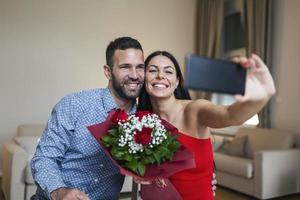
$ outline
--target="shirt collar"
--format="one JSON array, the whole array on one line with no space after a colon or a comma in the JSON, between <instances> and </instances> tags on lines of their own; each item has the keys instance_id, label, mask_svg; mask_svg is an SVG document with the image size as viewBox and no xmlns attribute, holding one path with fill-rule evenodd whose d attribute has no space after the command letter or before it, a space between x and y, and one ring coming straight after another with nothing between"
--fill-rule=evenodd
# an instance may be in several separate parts
<instances>
[{"instance_id":1,"label":"shirt collar","mask_svg":"<svg viewBox=\"0 0 300 200\"><path fill-rule=\"evenodd\" d=\"M103 103L105 111L108 113L112 110L118 108L118 107L109 89L110 88L105 88L104 91L102 99L103 97ZM132 107L128 113L129 115L130 113L130 115L135 113L137 108L136 101L135 101Z\"/></svg>"}]
</instances>

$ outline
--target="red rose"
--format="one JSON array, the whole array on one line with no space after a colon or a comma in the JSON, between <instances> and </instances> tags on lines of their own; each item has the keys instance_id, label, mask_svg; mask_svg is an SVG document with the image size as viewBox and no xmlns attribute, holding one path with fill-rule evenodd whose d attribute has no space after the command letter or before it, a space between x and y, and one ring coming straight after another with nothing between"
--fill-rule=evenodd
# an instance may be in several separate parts
<instances>
[{"instance_id":1,"label":"red rose","mask_svg":"<svg viewBox=\"0 0 300 200\"><path fill-rule=\"evenodd\" d=\"M135 114L136 118L137 116L140 122L142 118L142 117L150 113L149 111L137 111Z\"/></svg>"},{"instance_id":2,"label":"red rose","mask_svg":"<svg viewBox=\"0 0 300 200\"><path fill-rule=\"evenodd\" d=\"M120 121L126 121L128 118L128 116L126 112L122 109L117 109L113 115L111 119L112 123L115 124L116 124Z\"/></svg>"},{"instance_id":3,"label":"red rose","mask_svg":"<svg viewBox=\"0 0 300 200\"><path fill-rule=\"evenodd\" d=\"M151 134L152 130L153 129L144 127L143 129L142 127L142 131L138 132L134 135L134 139L137 144L142 144L144 146L149 144L151 140Z\"/></svg>"}]
</instances>

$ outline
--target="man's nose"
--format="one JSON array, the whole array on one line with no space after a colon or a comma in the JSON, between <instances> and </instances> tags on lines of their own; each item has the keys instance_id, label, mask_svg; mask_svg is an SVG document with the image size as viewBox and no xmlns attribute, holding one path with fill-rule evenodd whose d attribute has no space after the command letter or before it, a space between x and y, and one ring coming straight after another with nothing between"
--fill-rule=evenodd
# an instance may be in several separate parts
<instances>
[{"instance_id":1,"label":"man's nose","mask_svg":"<svg viewBox=\"0 0 300 200\"><path fill-rule=\"evenodd\" d=\"M136 68L132 68L132 70L130 72L129 77L132 79L138 79L138 73Z\"/></svg>"}]
</instances>

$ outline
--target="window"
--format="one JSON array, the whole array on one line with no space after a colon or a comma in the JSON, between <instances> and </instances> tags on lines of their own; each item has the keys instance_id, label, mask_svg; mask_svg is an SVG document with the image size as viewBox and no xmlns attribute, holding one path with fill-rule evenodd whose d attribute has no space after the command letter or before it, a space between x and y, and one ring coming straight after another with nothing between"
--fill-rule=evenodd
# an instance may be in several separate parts
<instances>
[{"instance_id":1,"label":"window","mask_svg":"<svg viewBox=\"0 0 300 200\"><path fill-rule=\"evenodd\" d=\"M233 103L235 101L233 96L232 95L218 94L214 94L212 95L212 99L211 101L216 104L223 105L229 105ZM257 114L256 114L244 123L245 126L252 126L256 127L259 123L259 119Z\"/></svg>"},{"instance_id":2,"label":"window","mask_svg":"<svg viewBox=\"0 0 300 200\"><path fill-rule=\"evenodd\" d=\"M245 34L244 27L242 22L242 18L243 0L225 0L224 9L224 23L223 34L222 55L223 59L228 59L236 55L246 56L245 41ZM212 94L212 102L216 104L223 105L228 105L234 103L234 97L230 95L218 94ZM251 118L245 122L244 126L254 126L258 125L259 121L258 116L256 115ZM229 130L231 128L225 128ZM236 130L235 128L232 130Z\"/></svg>"}]
</instances>

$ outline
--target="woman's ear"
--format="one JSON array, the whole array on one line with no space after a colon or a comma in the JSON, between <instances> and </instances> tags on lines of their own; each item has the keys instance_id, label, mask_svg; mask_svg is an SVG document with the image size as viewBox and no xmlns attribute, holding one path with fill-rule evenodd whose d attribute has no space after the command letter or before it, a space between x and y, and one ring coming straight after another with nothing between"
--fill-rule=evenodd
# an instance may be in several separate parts
<instances>
[{"instance_id":1,"label":"woman's ear","mask_svg":"<svg viewBox=\"0 0 300 200\"><path fill-rule=\"evenodd\" d=\"M112 74L112 70L108 65L104 65L104 73L108 80L111 80Z\"/></svg>"}]
</instances>

